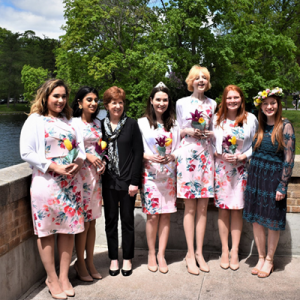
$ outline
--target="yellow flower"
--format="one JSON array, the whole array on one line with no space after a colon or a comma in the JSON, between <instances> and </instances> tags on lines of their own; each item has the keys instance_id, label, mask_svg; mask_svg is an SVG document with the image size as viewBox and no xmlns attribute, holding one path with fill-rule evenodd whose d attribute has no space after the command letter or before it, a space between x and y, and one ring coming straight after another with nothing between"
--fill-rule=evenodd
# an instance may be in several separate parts
<instances>
[{"instance_id":1,"label":"yellow flower","mask_svg":"<svg viewBox=\"0 0 300 300\"><path fill-rule=\"evenodd\" d=\"M265 91L262 92L262 97L267 97L268 95L269 94Z\"/></svg>"},{"instance_id":2,"label":"yellow flower","mask_svg":"<svg viewBox=\"0 0 300 300\"><path fill-rule=\"evenodd\" d=\"M71 149L72 151L72 145L69 139L65 139L64 142L65 147L70 151Z\"/></svg>"},{"instance_id":3,"label":"yellow flower","mask_svg":"<svg viewBox=\"0 0 300 300\"><path fill-rule=\"evenodd\" d=\"M172 141L172 139L171 138L167 138L165 144L165 146L167 146L171 145Z\"/></svg>"},{"instance_id":4,"label":"yellow flower","mask_svg":"<svg viewBox=\"0 0 300 300\"><path fill-rule=\"evenodd\" d=\"M232 145L236 145L236 137L234 136L228 141L231 142Z\"/></svg>"},{"instance_id":5,"label":"yellow flower","mask_svg":"<svg viewBox=\"0 0 300 300\"><path fill-rule=\"evenodd\" d=\"M204 120L205 121L203 117L202 117L198 119L198 123L202 124L203 122L204 124Z\"/></svg>"},{"instance_id":6,"label":"yellow flower","mask_svg":"<svg viewBox=\"0 0 300 300\"><path fill-rule=\"evenodd\" d=\"M262 103L261 99L259 98L258 97L255 101L259 104Z\"/></svg>"},{"instance_id":7,"label":"yellow flower","mask_svg":"<svg viewBox=\"0 0 300 300\"><path fill-rule=\"evenodd\" d=\"M100 144L102 150L106 149L107 145L108 144L104 141L101 141Z\"/></svg>"}]
</instances>

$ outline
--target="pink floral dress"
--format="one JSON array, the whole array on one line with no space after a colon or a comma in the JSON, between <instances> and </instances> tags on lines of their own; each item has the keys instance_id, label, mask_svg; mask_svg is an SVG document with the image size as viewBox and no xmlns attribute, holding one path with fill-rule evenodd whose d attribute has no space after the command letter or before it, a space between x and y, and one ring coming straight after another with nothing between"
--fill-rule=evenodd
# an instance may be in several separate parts
<instances>
[{"instance_id":1,"label":"pink floral dress","mask_svg":"<svg viewBox=\"0 0 300 300\"><path fill-rule=\"evenodd\" d=\"M180 147L178 151L177 162L177 197L186 199L201 198L208 198L214 196L214 162L212 145L210 139L202 140L186 135L181 141ZM196 109L204 113L204 118L206 122L205 129L210 131L214 108L211 101L207 98L204 102L192 97L188 97L178 101L185 100L181 107L177 107L177 117L179 114L179 109L186 110L181 116L185 118L184 122L191 117L190 113L194 113ZM181 122L178 118L179 125ZM191 129L191 124L188 125Z\"/></svg>"},{"instance_id":2,"label":"pink floral dress","mask_svg":"<svg viewBox=\"0 0 300 300\"><path fill-rule=\"evenodd\" d=\"M244 205L244 192L246 188L247 178L246 160L237 163L236 165L223 160L224 159L216 157L215 160L215 199L214 197L215 206L222 209L243 209ZM238 154L242 152L243 145L244 139L244 131L243 127L236 126L235 122L227 119L223 123L222 127L224 128L223 135L224 137L228 135L236 137L237 141L237 147L234 154ZM222 153L232 153L227 146L222 145Z\"/></svg>"},{"instance_id":3,"label":"pink floral dress","mask_svg":"<svg viewBox=\"0 0 300 300\"><path fill-rule=\"evenodd\" d=\"M60 175L51 171L44 173L33 167L31 188L30 191L31 195L32 213L35 234L42 238L56 233L71 234L81 233L84 229L84 222L82 202L82 183L81 178L78 174L73 177ZM65 165L69 164L64 157L68 154L68 150L64 146L63 139L68 138L71 142L76 139L75 131L66 118L62 118L44 117L45 141L45 157L55 163Z\"/></svg>"},{"instance_id":4,"label":"pink floral dress","mask_svg":"<svg viewBox=\"0 0 300 300\"><path fill-rule=\"evenodd\" d=\"M84 211L83 211L85 222L91 221L100 217L102 213L102 179L100 174L98 174L96 168L86 159L84 162L84 164L79 173L81 175L83 182L83 197ZM83 133L84 145L86 153L89 153L98 156L94 149L96 144L102 136L100 122L96 122L88 123L81 121L81 126L83 129Z\"/></svg>"},{"instance_id":5,"label":"pink floral dress","mask_svg":"<svg viewBox=\"0 0 300 300\"><path fill-rule=\"evenodd\" d=\"M143 212L147 214L154 214L173 213L177 211L176 204L176 165L175 161L171 162L166 165L163 165L149 161L144 162L144 169L142 179L142 186L141 193ZM165 131L162 125L158 124L158 128L154 130L156 138L165 136L168 138L172 138L172 133ZM171 154L172 144L166 147L166 154ZM156 154L159 154L158 149Z\"/></svg>"}]
</instances>

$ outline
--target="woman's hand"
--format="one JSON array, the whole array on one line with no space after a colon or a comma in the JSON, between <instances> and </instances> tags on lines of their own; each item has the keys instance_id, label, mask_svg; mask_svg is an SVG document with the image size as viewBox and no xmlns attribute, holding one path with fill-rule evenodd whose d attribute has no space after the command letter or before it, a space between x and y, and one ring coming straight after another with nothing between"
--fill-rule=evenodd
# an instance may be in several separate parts
<instances>
[{"instance_id":1,"label":"woman's hand","mask_svg":"<svg viewBox=\"0 0 300 300\"><path fill-rule=\"evenodd\" d=\"M172 154L168 154L163 157L163 161L162 164L168 164L170 162L175 160L175 156Z\"/></svg>"},{"instance_id":2,"label":"woman's hand","mask_svg":"<svg viewBox=\"0 0 300 300\"><path fill-rule=\"evenodd\" d=\"M92 154L86 153L86 157L89 162L97 169L97 168L102 171L104 167L105 169L105 164L103 163L101 159L96 156Z\"/></svg>"},{"instance_id":3,"label":"woman's hand","mask_svg":"<svg viewBox=\"0 0 300 300\"><path fill-rule=\"evenodd\" d=\"M237 156L235 154L223 153L222 156L223 159L228 162L234 164L236 164L238 160L237 161Z\"/></svg>"},{"instance_id":4,"label":"woman's hand","mask_svg":"<svg viewBox=\"0 0 300 300\"><path fill-rule=\"evenodd\" d=\"M151 161L155 163L164 163L164 157L159 155L150 154L144 153L144 159Z\"/></svg>"},{"instance_id":5,"label":"woman's hand","mask_svg":"<svg viewBox=\"0 0 300 300\"><path fill-rule=\"evenodd\" d=\"M67 176L73 176L71 172L72 168L73 168L73 164L65 165L60 165L53 163L51 163L48 169L48 173L50 171L52 171L60 175Z\"/></svg>"},{"instance_id":6,"label":"woman's hand","mask_svg":"<svg viewBox=\"0 0 300 300\"><path fill-rule=\"evenodd\" d=\"M246 154L240 154L238 155L237 156L237 161L240 162L246 160L247 158Z\"/></svg>"},{"instance_id":7,"label":"woman's hand","mask_svg":"<svg viewBox=\"0 0 300 300\"><path fill-rule=\"evenodd\" d=\"M279 201L284 199L286 195L281 193L278 191L277 190L275 200L278 201Z\"/></svg>"},{"instance_id":8,"label":"woman's hand","mask_svg":"<svg viewBox=\"0 0 300 300\"><path fill-rule=\"evenodd\" d=\"M129 184L128 193L130 196L131 197L135 196L137 194L138 190L138 186L130 185Z\"/></svg>"}]
</instances>

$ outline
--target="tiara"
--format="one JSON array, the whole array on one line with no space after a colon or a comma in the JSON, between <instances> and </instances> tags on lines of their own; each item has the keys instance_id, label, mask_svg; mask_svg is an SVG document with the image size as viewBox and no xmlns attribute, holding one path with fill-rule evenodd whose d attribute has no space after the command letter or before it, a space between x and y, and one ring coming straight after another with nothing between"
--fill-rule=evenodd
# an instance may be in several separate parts
<instances>
[{"instance_id":1,"label":"tiara","mask_svg":"<svg viewBox=\"0 0 300 300\"><path fill-rule=\"evenodd\" d=\"M158 83L155 87L156 88L167 88L167 87L162 81Z\"/></svg>"},{"instance_id":2,"label":"tiara","mask_svg":"<svg viewBox=\"0 0 300 300\"><path fill-rule=\"evenodd\" d=\"M254 101L254 103L255 107L259 107L261 105L262 101L268 97L274 96L278 96L280 97L284 96L284 93L282 92L282 88L276 87L277 88L270 89L266 89L264 90L259 92L257 96L253 97Z\"/></svg>"}]
</instances>

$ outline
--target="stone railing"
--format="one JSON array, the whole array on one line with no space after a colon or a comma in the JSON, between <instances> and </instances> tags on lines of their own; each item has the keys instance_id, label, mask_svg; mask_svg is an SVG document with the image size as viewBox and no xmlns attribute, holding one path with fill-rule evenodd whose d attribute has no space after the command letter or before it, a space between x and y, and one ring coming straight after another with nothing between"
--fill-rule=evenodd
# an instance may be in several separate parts
<instances>
[{"instance_id":1,"label":"stone railing","mask_svg":"<svg viewBox=\"0 0 300 300\"><path fill-rule=\"evenodd\" d=\"M36 244L36 236L33 235L33 231L30 207L30 192L31 170L26 162L21 164L0 170L0 281L1 299L16 299L26 292L33 285L39 280L45 276L45 271L40 260ZM288 194L288 209L286 230L282 232L276 254L289 256L300 255L300 239L299 235L300 225L300 156L296 156L295 165L293 172L293 176L289 185ZM209 251L220 252L221 248L217 223L218 213L213 204L211 198L208 209L207 225L204 243L204 251ZM178 212L171 215L171 227L168 245L168 249L186 249L186 243L182 225L184 202L178 198ZM141 212L140 206L140 198L138 197L136 202L135 219L136 247L146 249L147 245L145 231L146 215ZM256 251L253 240L252 226L246 222L244 223L239 252L248 255ZM106 241L104 228L104 219L102 216L97 222L97 228L96 245L106 246Z\"/></svg>"}]
</instances>

